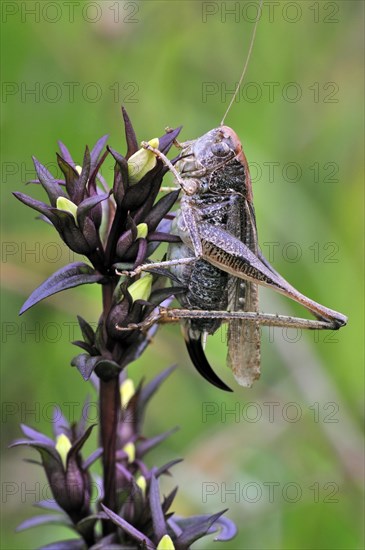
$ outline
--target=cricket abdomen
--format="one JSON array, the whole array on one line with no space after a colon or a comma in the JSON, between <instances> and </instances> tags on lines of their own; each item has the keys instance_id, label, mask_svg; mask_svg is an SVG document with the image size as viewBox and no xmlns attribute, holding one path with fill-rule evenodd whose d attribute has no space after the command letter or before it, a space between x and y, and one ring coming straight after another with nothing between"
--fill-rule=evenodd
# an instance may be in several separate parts
<instances>
[{"instance_id":1,"label":"cricket abdomen","mask_svg":"<svg viewBox=\"0 0 365 550\"><path fill-rule=\"evenodd\" d=\"M201 259L195 261L191 274L185 299L191 309L212 310L225 310L227 307L228 296L227 295L227 282L228 274L216 267ZM221 326L221 321L216 319L199 319L190 321L192 329L212 334Z\"/></svg>"}]
</instances>

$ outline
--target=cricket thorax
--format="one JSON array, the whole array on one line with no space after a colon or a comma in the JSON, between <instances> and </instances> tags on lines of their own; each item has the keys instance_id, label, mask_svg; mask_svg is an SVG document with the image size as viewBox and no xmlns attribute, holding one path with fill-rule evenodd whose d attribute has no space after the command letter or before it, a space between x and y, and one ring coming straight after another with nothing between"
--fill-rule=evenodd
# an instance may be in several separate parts
<instances>
[{"instance_id":1,"label":"cricket thorax","mask_svg":"<svg viewBox=\"0 0 365 550\"><path fill-rule=\"evenodd\" d=\"M192 179L196 181L198 190L196 194L215 193L223 194L232 190L242 194L250 200L250 186L247 162L242 150L241 143L233 130L223 125L208 132L198 139L188 142L182 150L180 159L175 166L183 180Z\"/></svg>"}]
</instances>

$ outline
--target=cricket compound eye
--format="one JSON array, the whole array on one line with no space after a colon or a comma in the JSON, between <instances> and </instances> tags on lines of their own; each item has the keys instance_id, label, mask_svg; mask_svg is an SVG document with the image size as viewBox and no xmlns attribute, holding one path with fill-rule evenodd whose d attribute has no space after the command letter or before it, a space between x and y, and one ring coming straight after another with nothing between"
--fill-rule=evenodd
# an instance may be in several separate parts
<instances>
[{"instance_id":1,"label":"cricket compound eye","mask_svg":"<svg viewBox=\"0 0 365 550\"><path fill-rule=\"evenodd\" d=\"M215 143L214 143L211 148L213 154L219 157L224 157L228 155L231 151L231 150L228 144L223 141Z\"/></svg>"}]
</instances>

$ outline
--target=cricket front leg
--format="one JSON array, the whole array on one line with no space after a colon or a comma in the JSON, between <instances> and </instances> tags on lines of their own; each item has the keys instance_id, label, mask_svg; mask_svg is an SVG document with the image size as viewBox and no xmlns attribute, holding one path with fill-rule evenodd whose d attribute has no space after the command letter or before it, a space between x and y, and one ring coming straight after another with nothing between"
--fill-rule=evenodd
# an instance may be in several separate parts
<instances>
[{"instance_id":1,"label":"cricket front leg","mask_svg":"<svg viewBox=\"0 0 365 550\"><path fill-rule=\"evenodd\" d=\"M190 177L186 178L182 178L180 174L172 164L170 160L162 153L157 149L153 147L147 142L144 141L141 143L142 147L152 152L167 166L174 177L176 182L181 188L185 195L181 199L181 209L180 222L181 226L179 236L188 233L195 255L199 259L202 255L202 248L201 241L198 230L199 217L194 206L192 197L198 190L200 185L199 178L206 173L206 169L202 168L190 173Z\"/></svg>"},{"instance_id":2,"label":"cricket front leg","mask_svg":"<svg viewBox=\"0 0 365 550\"><path fill-rule=\"evenodd\" d=\"M176 229L179 236L184 243L188 242L190 248L194 251L195 259L201 258L203 253L201 238L199 230L199 215L191 200L188 196L183 196L181 199L181 208L175 219Z\"/></svg>"},{"instance_id":3,"label":"cricket front leg","mask_svg":"<svg viewBox=\"0 0 365 550\"><path fill-rule=\"evenodd\" d=\"M157 262L142 264L138 266L133 270L125 270L119 271L117 268L115 271L116 275L120 276L124 276L133 277L139 275L143 272L150 272L154 270L163 269L169 268L175 266L189 264L195 262L196 258L194 257L189 257L187 258L182 258Z\"/></svg>"}]
</instances>

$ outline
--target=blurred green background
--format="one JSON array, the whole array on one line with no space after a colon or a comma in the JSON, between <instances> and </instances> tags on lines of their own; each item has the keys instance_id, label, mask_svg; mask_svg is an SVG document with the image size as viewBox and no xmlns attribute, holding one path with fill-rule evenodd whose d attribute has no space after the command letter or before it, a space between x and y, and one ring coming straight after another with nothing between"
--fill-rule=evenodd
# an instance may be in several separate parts
<instances>
[{"instance_id":1,"label":"blurred green background","mask_svg":"<svg viewBox=\"0 0 365 550\"><path fill-rule=\"evenodd\" d=\"M177 484L181 487L175 509L179 514L206 513L229 508L228 514L239 526L239 536L229 543L214 543L209 537L196 548L249 549L363 549L363 458L362 431L363 409L363 105L363 3L356 0L328 2L265 2L244 89L225 122L239 134L252 170L260 244L265 255L286 278L309 297L349 315L349 326L334 334L298 334L294 331L263 331L262 377L250 391L237 387L225 365L224 333L217 334L208 345L208 353L216 370L235 391L229 396L206 384L191 367L178 326L162 327L142 359L130 367L132 379L149 378L176 361L179 367L150 407L145 433L152 436L177 424L182 429L150 456L150 465L184 456L186 461L174 469L174 479L164 480L165 491ZM30 155L34 155L55 172L55 152L60 138L81 162L84 146L93 144L102 134L109 133L111 146L122 152L125 146L119 104L126 106L141 141L162 134L166 126L184 125L181 140L194 139L219 124L245 59L255 15L255 2L150 1L146 2L2 2L2 220L3 224L2 365L2 549L30 549L72 534L49 526L14 535L15 525L38 512L31 505L41 497L46 482L39 468L21 460L37 456L26 449L7 450L8 443L20 434L20 421L49 432L52 403L79 415L85 396L94 392L68 364L75 351L69 342L79 336L74 320L77 313L95 323L101 310L98 287L76 289L50 299L18 319L17 312L29 293L53 271L72 260L53 229L33 219L35 214L10 196L16 189L42 198L41 189L23 187L34 175ZM303 315L303 310L285 298L262 291L261 309Z\"/></svg>"}]
</instances>

